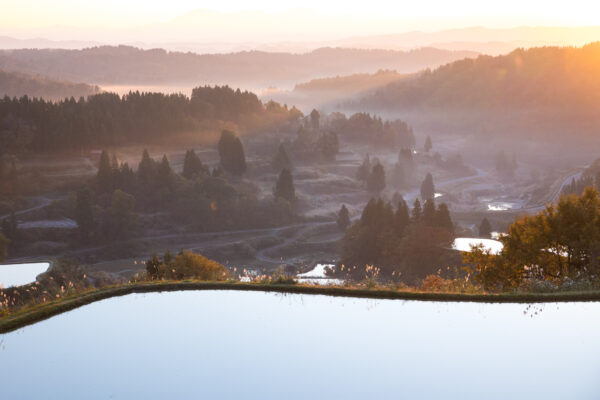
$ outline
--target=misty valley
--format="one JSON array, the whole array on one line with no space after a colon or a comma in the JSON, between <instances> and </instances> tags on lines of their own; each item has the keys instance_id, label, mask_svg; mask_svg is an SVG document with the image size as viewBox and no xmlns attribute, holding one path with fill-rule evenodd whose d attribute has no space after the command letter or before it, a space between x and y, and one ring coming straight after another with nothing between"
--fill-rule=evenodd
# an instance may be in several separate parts
<instances>
[{"instance_id":1,"label":"misty valley","mask_svg":"<svg viewBox=\"0 0 600 400\"><path fill-rule=\"evenodd\" d=\"M352 19L341 11L317 16L297 10L269 13L258 7L253 11L192 10L169 21L123 27L106 24L101 32L90 26L39 28L48 38L20 34L37 31L25 24L16 31L0 19L0 63L0 392L11 398L240 398L593 399L598 398L600 267L600 29L595 26L444 29L398 33L385 17L374 26L367 15ZM92 2L82 2L83 11L81 17L91 15ZM312 22L314 38L302 36Z\"/></svg>"}]
</instances>

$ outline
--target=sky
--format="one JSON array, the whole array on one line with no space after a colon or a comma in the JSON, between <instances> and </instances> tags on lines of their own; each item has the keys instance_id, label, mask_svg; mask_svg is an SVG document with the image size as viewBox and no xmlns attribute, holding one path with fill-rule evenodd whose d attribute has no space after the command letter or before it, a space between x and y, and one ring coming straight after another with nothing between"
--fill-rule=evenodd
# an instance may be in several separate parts
<instances>
[{"instance_id":1,"label":"sky","mask_svg":"<svg viewBox=\"0 0 600 400\"><path fill-rule=\"evenodd\" d=\"M567 5L564 1L510 0L496 1L474 0L444 0L398 1L382 0L356 1L350 0L344 1L304 0L300 1L262 0L229 0L213 1L171 0L167 1L133 0L0 0L1 9L0 22L1 26L22 27L39 27L56 25L114 27L129 27L168 21L195 9L209 9L223 12L258 11L278 13L300 8L312 10L320 14L375 19L415 20L426 28L433 29L442 21L464 25L481 25L500 24L497 26L532 25L566 25L571 26L600 25L600 5L588 0L570 0Z\"/></svg>"},{"instance_id":2,"label":"sky","mask_svg":"<svg viewBox=\"0 0 600 400\"><path fill-rule=\"evenodd\" d=\"M74 39L108 41L180 40L233 41L245 39L262 40L281 34L281 40L304 39L337 39L348 36L398 33L416 30L430 32L459 27L482 26L494 28L524 26L600 26L600 5L588 0L570 0L567 7L564 1L512 0L495 1L477 0L442 0L398 1L388 0L336 1L314 0L291 1L271 0L223 0L217 1L167 0L156 1L146 0L0 0L0 34L21 38L42 37L58 40L70 40ZM201 14L193 13L198 9L208 10ZM207 11L216 11L223 14L212 14Z\"/></svg>"}]
</instances>

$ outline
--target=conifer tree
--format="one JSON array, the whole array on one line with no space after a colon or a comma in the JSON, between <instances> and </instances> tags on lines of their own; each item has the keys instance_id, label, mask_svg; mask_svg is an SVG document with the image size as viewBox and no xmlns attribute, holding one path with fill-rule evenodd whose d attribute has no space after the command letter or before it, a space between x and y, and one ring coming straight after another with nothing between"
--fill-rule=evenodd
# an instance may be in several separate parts
<instances>
[{"instance_id":1,"label":"conifer tree","mask_svg":"<svg viewBox=\"0 0 600 400\"><path fill-rule=\"evenodd\" d=\"M436 210L434 202L432 199L427 199L424 204L423 209L423 218L422 218L424 223L429 226L435 226L436 212Z\"/></svg>"},{"instance_id":2,"label":"conifer tree","mask_svg":"<svg viewBox=\"0 0 600 400\"><path fill-rule=\"evenodd\" d=\"M363 162L359 167L357 171L357 175L356 176L357 180L364 182L367 182L372 169L369 155L367 154Z\"/></svg>"},{"instance_id":3,"label":"conifer tree","mask_svg":"<svg viewBox=\"0 0 600 400\"><path fill-rule=\"evenodd\" d=\"M243 146L239 138L232 132L227 130L223 130L218 145L218 149L221 165L225 171L237 176L241 176L246 170L246 161Z\"/></svg>"},{"instance_id":4,"label":"conifer tree","mask_svg":"<svg viewBox=\"0 0 600 400\"><path fill-rule=\"evenodd\" d=\"M434 199L435 194L435 190L432 176L429 172L425 178L421 185L420 191L421 195L422 200Z\"/></svg>"},{"instance_id":5,"label":"conifer tree","mask_svg":"<svg viewBox=\"0 0 600 400\"><path fill-rule=\"evenodd\" d=\"M156 279L158 278L159 268L161 263L156 253L154 253L152 259L148 260L146 263L146 269L148 277L152 280Z\"/></svg>"},{"instance_id":6,"label":"conifer tree","mask_svg":"<svg viewBox=\"0 0 600 400\"><path fill-rule=\"evenodd\" d=\"M318 130L320 126L320 113L315 109L313 109L310 114L310 124L312 129L314 130Z\"/></svg>"},{"instance_id":7,"label":"conifer tree","mask_svg":"<svg viewBox=\"0 0 600 400\"><path fill-rule=\"evenodd\" d=\"M424 144L424 148L425 152L429 152L431 150L432 146L432 141L430 137L431 136L427 136L426 140Z\"/></svg>"},{"instance_id":8,"label":"conifer tree","mask_svg":"<svg viewBox=\"0 0 600 400\"><path fill-rule=\"evenodd\" d=\"M107 151L103 150L101 154L99 163L98 170L96 177L97 186L100 193L107 193L113 191L113 169L110 160L109 155Z\"/></svg>"},{"instance_id":9,"label":"conifer tree","mask_svg":"<svg viewBox=\"0 0 600 400\"><path fill-rule=\"evenodd\" d=\"M290 171L284 168L281 172L275 186L274 193L275 198L282 198L292 203L295 199L295 189L292 175Z\"/></svg>"},{"instance_id":10,"label":"conifer tree","mask_svg":"<svg viewBox=\"0 0 600 400\"><path fill-rule=\"evenodd\" d=\"M159 165L158 166L158 171L159 175L163 176L167 176L171 174L172 174L172 170L166 154L164 154Z\"/></svg>"},{"instance_id":11,"label":"conifer tree","mask_svg":"<svg viewBox=\"0 0 600 400\"><path fill-rule=\"evenodd\" d=\"M193 149L187 151L185 155L182 175L187 179L192 179L202 174L208 174L208 169L204 165Z\"/></svg>"},{"instance_id":12,"label":"conifer tree","mask_svg":"<svg viewBox=\"0 0 600 400\"><path fill-rule=\"evenodd\" d=\"M394 222L395 230L397 235L403 235L404 231L410 222L409 209L407 203L402 199L398 203L397 209L394 218Z\"/></svg>"},{"instance_id":13,"label":"conifer tree","mask_svg":"<svg viewBox=\"0 0 600 400\"><path fill-rule=\"evenodd\" d=\"M149 155L148 150L144 149L140 163L139 163L137 172L140 182L145 185L150 183L154 180L155 176L156 168L156 163Z\"/></svg>"},{"instance_id":14,"label":"conifer tree","mask_svg":"<svg viewBox=\"0 0 600 400\"><path fill-rule=\"evenodd\" d=\"M413 204L413 208L411 212L412 219L413 221L417 221L421 220L422 216L422 209L420 200L417 198Z\"/></svg>"},{"instance_id":15,"label":"conifer tree","mask_svg":"<svg viewBox=\"0 0 600 400\"><path fill-rule=\"evenodd\" d=\"M376 163L373 168L367 182L367 188L369 192L379 194L384 189L386 184L385 179L385 172L383 167L380 163Z\"/></svg>"},{"instance_id":16,"label":"conifer tree","mask_svg":"<svg viewBox=\"0 0 600 400\"><path fill-rule=\"evenodd\" d=\"M454 232L454 224L452 221L449 210L446 203L441 203L438 207L435 218L435 226L444 229L453 234Z\"/></svg>"},{"instance_id":17,"label":"conifer tree","mask_svg":"<svg viewBox=\"0 0 600 400\"><path fill-rule=\"evenodd\" d=\"M343 231L345 231L350 224L350 220L349 213L347 207L343 204L341 207L336 220L337 226Z\"/></svg>"}]
</instances>

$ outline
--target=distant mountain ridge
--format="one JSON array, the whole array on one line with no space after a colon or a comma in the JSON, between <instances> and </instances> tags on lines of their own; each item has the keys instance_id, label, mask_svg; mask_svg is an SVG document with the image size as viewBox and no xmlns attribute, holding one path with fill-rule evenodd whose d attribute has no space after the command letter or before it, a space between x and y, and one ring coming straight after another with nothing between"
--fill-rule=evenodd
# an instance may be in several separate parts
<instances>
[{"instance_id":1,"label":"distant mountain ridge","mask_svg":"<svg viewBox=\"0 0 600 400\"><path fill-rule=\"evenodd\" d=\"M206 10L196 10L166 23L140 27L122 32L118 30L107 36L92 29L40 30L13 32L8 28L0 29L0 49L42 48L81 49L93 46L123 44L146 49L161 48L171 51L189 51L204 54L225 53L256 50L261 51L303 53L324 47L335 47L365 49L409 50L424 47L461 51L471 51L492 55L506 54L517 48L526 48L544 46L580 46L600 39L600 26L563 27L559 26L522 26L506 28L467 27L428 32L415 30L409 31L396 31L401 24L386 26L378 25L380 32L390 32L385 34L361 33L354 23L351 35L339 33L345 36L335 38L315 37L307 34L314 31L315 15L301 14L303 21L287 22L268 16L272 23L270 29L259 22L261 16L239 13L222 13ZM291 23L297 24L298 34L290 35ZM333 21L322 19L321 24L330 28ZM21 36L29 34L29 39L18 39L10 35ZM55 40L59 38L74 37L78 40ZM253 34L265 29L267 30L257 37ZM284 31L288 35L277 35L275 31Z\"/></svg>"},{"instance_id":2,"label":"distant mountain ridge","mask_svg":"<svg viewBox=\"0 0 600 400\"><path fill-rule=\"evenodd\" d=\"M481 56L475 59L466 59L447 64L432 71L427 71L411 78L389 84L366 96L354 106L359 109L381 110L426 115L430 120L439 117L456 120L461 129L477 129L484 125L486 131L502 129L534 134L559 131L595 134L600 127L600 41L581 47L542 47L525 50L519 49L503 56Z\"/></svg>"},{"instance_id":3,"label":"distant mountain ridge","mask_svg":"<svg viewBox=\"0 0 600 400\"><path fill-rule=\"evenodd\" d=\"M304 109L308 109L316 107L323 108L321 107L329 108L336 105L337 102L356 96L359 97L393 82L394 82L412 75L408 74L401 74L394 70L380 70L373 74L365 73L314 79L306 82L296 84L293 90L289 91L276 91L264 93L262 98L273 99L279 102L296 105Z\"/></svg>"},{"instance_id":4,"label":"distant mountain ridge","mask_svg":"<svg viewBox=\"0 0 600 400\"><path fill-rule=\"evenodd\" d=\"M43 98L49 100L57 100L72 97L76 98L89 96L101 92L99 87L81 83L76 83L51 79L40 75L31 75L18 72L6 71L0 70L0 96L18 97L25 96Z\"/></svg>"},{"instance_id":5,"label":"distant mountain ridge","mask_svg":"<svg viewBox=\"0 0 600 400\"><path fill-rule=\"evenodd\" d=\"M406 51L345 49L339 48L321 48L305 54L277 53L254 51L225 54L204 54L169 52L161 49L145 50L127 46L103 46L77 50L10 50L0 51L0 68L34 74L43 74L56 79L87 82L93 84L154 84L187 83L196 85L205 84L225 84L244 87L263 87L285 85L292 86L296 83L320 77L361 73L373 73L381 69L395 70L401 73L413 72L468 57L475 57L477 53L465 51L458 52L428 48Z\"/></svg>"}]
</instances>

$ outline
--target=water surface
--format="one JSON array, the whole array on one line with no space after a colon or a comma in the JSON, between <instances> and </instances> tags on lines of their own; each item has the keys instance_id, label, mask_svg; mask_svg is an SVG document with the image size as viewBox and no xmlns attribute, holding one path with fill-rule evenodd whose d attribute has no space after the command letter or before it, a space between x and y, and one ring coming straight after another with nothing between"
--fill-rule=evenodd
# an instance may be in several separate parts
<instances>
[{"instance_id":1,"label":"water surface","mask_svg":"<svg viewBox=\"0 0 600 400\"><path fill-rule=\"evenodd\" d=\"M323 296L226 291L196 291L129 295L92 304L0 337L0 374L2 398L175 399L589 399L600 399L600 303L571 303L538 305L418 302L411 301L355 299Z\"/></svg>"},{"instance_id":2,"label":"water surface","mask_svg":"<svg viewBox=\"0 0 600 400\"><path fill-rule=\"evenodd\" d=\"M48 269L50 263L46 262L39 263L9 264L0 265L0 286L5 288L13 286L19 286L34 282L37 276Z\"/></svg>"}]
</instances>

